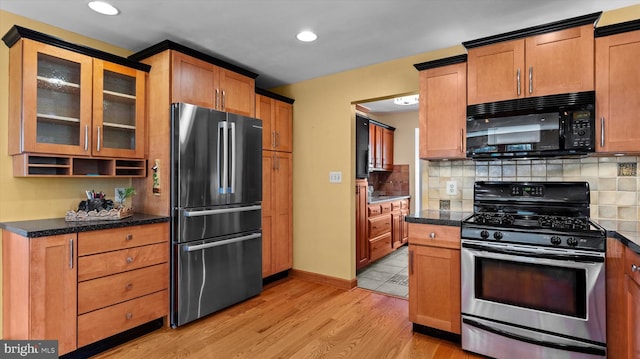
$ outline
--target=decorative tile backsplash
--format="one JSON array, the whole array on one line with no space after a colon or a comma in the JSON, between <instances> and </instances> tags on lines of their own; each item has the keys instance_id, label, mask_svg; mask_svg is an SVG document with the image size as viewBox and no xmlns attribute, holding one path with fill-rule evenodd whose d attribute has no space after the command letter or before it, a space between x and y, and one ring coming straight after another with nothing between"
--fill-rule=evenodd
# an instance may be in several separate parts
<instances>
[{"instance_id":1,"label":"decorative tile backsplash","mask_svg":"<svg viewBox=\"0 0 640 359\"><path fill-rule=\"evenodd\" d=\"M448 200L451 211L473 211L473 187L475 181L589 181L591 193L591 216L604 226L609 221L616 221L617 229L624 229L626 221L630 229L635 227L640 218L640 180L637 176L638 157L627 156L623 157L591 157L576 159L502 160L488 161L423 161L423 204L423 209L438 210L442 208L442 200ZM447 181L456 181L458 190L456 195L448 195L446 191Z\"/></svg>"},{"instance_id":2,"label":"decorative tile backsplash","mask_svg":"<svg viewBox=\"0 0 640 359\"><path fill-rule=\"evenodd\" d=\"M410 179L409 165L393 165L393 172L370 172L368 180L368 184L373 187L375 195L392 195L396 196L409 195L410 189L409 177Z\"/></svg>"}]
</instances>

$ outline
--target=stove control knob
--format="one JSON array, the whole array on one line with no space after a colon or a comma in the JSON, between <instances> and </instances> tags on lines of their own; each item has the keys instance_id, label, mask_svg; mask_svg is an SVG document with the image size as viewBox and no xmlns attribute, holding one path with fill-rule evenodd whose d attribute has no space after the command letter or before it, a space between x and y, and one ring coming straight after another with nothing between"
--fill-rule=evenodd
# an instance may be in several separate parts
<instances>
[{"instance_id":1,"label":"stove control knob","mask_svg":"<svg viewBox=\"0 0 640 359\"><path fill-rule=\"evenodd\" d=\"M495 240L501 240L503 237L503 233L501 232L494 232L493 236Z\"/></svg>"},{"instance_id":2,"label":"stove control knob","mask_svg":"<svg viewBox=\"0 0 640 359\"><path fill-rule=\"evenodd\" d=\"M487 239L489 236L489 232L487 230L483 230L480 233L480 235L483 239Z\"/></svg>"},{"instance_id":3,"label":"stove control knob","mask_svg":"<svg viewBox=\"0 0 640 359\"><path fill-rule=\"evenodd\" d=\"M557 236L555 236L551 237L551 240L550 240L553 245L557 246L561 244L561 238Z\"/></svg>"},{"instance_id":4,"label":"stove control knob","mask_svg":"<svg viewBox=\"0 0 640 359\"><path fill-rule=\"evenodd\" d=\"M578 241L577 239L573 237L569 237L567 240L567 244L571 246L575 246L574 247L578 245Z\"/></svg>"}]
</instances>

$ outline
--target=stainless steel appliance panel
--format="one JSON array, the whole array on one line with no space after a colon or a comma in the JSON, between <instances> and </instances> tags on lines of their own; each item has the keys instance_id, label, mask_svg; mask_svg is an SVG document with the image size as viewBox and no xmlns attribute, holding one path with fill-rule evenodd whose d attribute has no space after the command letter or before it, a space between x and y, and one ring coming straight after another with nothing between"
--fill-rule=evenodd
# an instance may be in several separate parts
<instances>
[{"instance_id":1,"label":"stainless steel appliance panel","mask_svg":"<svg viewBox=\"0 0 640 359\"><path fill-rule=\"evenodd\" d=\"M227 204L228 199L225 191L222 190L224 186L223 172L224 160L224 131L223 126L226 120L225 113L219 112L189 104L180 103L172 105L172 150L173 182L172 202L174 207L201 207Z\"/></svg>"},{"instance_id":2,"label":"stainless steel appliance panel","mask_svg":"<svg viewBox=\"0 0 640 359\"><path fill-rule=\"evenodd\" d=\"M185 242L228 235L255 230L260 230L261 226L261 204L250 204L252 205L195 208L183 209L176 209L175 218L179 218L174 234L175 242Z\"/></svg>"},{"instance_id":3,"label":"stainless steel appliance panel","mask_svg":"<svg viewBox=\"0 0 640 359\"><path fill-rule=\"evenodd\" d=\"M172 322L173 326L179 326L224 308L260 293L262 289L262 264L261 259L262 241L261 232L249 232L236 237L226 237L214 240L206 240L174 245L178 255L177 262L178 269L175 284L177 288L177 298L173 301Z\"/></svg>"},{"instance_id":4,"label":"stainless steel appliance panel","mask_svg":"<svg viewBox=\"0 0 640 359\"><path fill-rule=\"evenodd\" d=\"M463 349L474 352L481 353L487 356L499 359L528 358L579 359L603 359L606 354L606 348L601 345L587 343L547 333L542 333L478 318L463 316L461 337Z\"/></svg>"},{"instance_id":5,"label":"stainless steel appliance panel","mask_svg":"<svg viewBox=\"0 0 640 359\"><path fill-rule=\"evenodd\" d=\"M519 245L476 242L463 239L461 253L461 309L462 313L544 331L566 333L571 333L572 337L602 343L606 342L606 309L604 253L562 250L551 248L537 248ZM526 297L530 286L534 288L537 283L531 283L521 278L521 287L506 288L516 300L506 303L500 300L488 300L477 296L483 290L477 286L482 285L482 268L480 264L482 259L493 259L507 263L524 266L531 265L539 267L540 271L530 270L529 277L538 280L548 280L547 287L556 285L566 287L570 287L560 279L556 280L550 276L541 274L547 267L554 273L566 272L566 277L576 273L583 276L584 288L563 288L564 291L576 291L573 295L577 301L584 300L583 310L574 310L578 312L583 311L587 315L571 315L571 309L566 314L558 310L527 305L531 301ZM558 301L564 300L558 295ZM519 294L522 299L517 299Z\"/></svg>"},{"instance_id":6,"label":"stainless steel appliance panel","mask_svg":"<svg viewBox=\"0 0 640 359\"><path fill-rule=\"evenodd\" d=\"M229 113L227 114L228 130L229 161L228 178L228 204L260 202L262 199L262 121Z\"/></svg>"}]
</instances>

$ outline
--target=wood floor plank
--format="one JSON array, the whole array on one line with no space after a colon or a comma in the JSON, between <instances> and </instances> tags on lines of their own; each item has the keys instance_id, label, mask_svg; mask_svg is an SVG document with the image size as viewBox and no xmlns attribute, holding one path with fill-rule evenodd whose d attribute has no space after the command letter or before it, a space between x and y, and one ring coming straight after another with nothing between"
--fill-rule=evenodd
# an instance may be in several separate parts
<instances>
[{"instance_id":1,"label":"wood floor plank","mask_svg":"<svg viewBox=\"0 0 640 359\"><path fill-rule=\"evenodd\" d=\"M408 319L408 302L404 299L385 295L357 288L348 291L333 287L297 279L288 278L266 288L260 295L220 312L176 329L164 328L98 355L96 359L115 358L140 359L210 358L214 359L243 358L251 359L258 358L370 358L473 359L482 357L460 350L459 345L413 332L411 323Z\"/></svg>"}]
</instances>

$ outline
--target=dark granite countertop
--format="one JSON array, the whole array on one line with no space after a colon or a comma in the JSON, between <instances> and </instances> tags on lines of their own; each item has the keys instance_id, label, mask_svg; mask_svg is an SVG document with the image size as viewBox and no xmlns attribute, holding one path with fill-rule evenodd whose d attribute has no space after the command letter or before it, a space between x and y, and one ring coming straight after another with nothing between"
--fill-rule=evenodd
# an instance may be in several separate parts
<instances>
[{"instance_id":1,"label":"dark granite countertop","mask_svg":"<svg viewBox=\"0 0 640 359\"><path fill-rule=\"evenodd\" d=\"M406 222L412 223L441 225L456 226L460 226L462 221L466 218L470 216L473 212L450 211L425 210L419 213L411 213L405 217Z\"/></svg>"},{"instance_id":2,"label":"dark granite countertop","mask_svg":"<svg viewBox=\"0 0 640 359\"><path fill-rule=\"evenodd\" d=\"M397 196L388 195L390 196L372 196L367 198L368 202L368 204L372 204L391 201L406 199L410 198L411 197L409 195Z\"/></svg>"},{"instance_id":3,"label":"dark granite countertop","mask_svg":"<svg viewBox=\"0 0 640 359\"><path fill-rule=\"evenodd\" d=\"M405 217L405 221L410 223L429 224L455 226L460 226L462 221L466 218L470 216L473 212L448 211L426 210L419 213L412 213ZM614 221L602 221L601 226L607 230L607 236L618 240L635 252L640 254L640 223L636 224L634 228L629 228L628 223L624 223L618 224ZM599 223L595 219L594 222Z\"/></svg>"},{"instance_id":4,"label":"dark granite countertop","mask_svg":"<svg viewBox=\"0 0 640 359\"><path fill-rule=\"evenodd\" d=\"M8 222L0 223L0 228L4 229L22 236L32 238L63 234L123 227L164 222L168 222L170 217L142 214L134 214L133 216L119 220L96 221L76 222L66 222L64 218L59 218Z\"/></svg>"}]
</instances>

